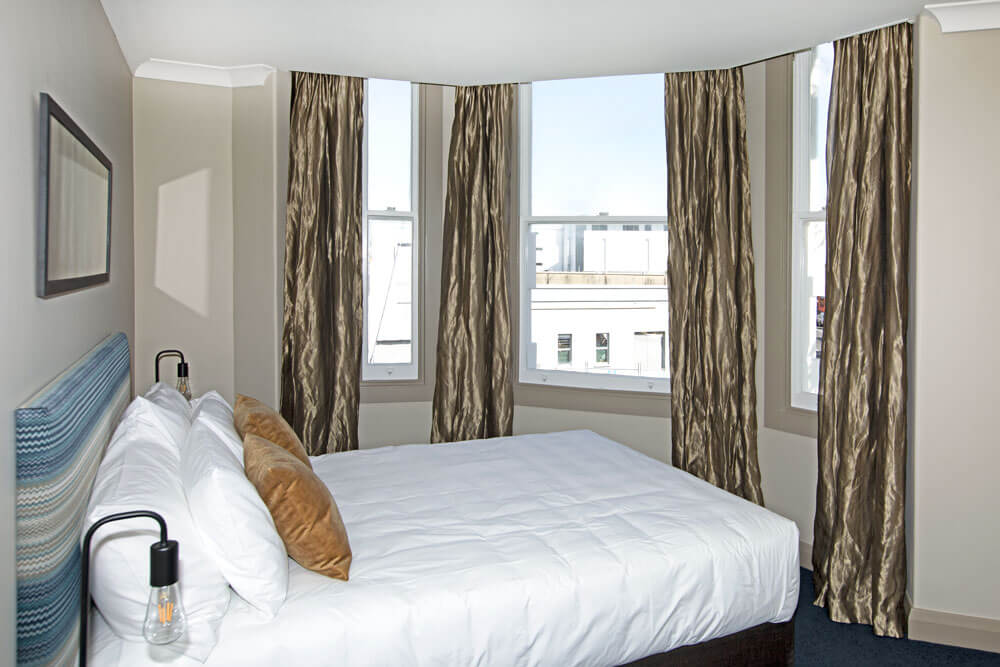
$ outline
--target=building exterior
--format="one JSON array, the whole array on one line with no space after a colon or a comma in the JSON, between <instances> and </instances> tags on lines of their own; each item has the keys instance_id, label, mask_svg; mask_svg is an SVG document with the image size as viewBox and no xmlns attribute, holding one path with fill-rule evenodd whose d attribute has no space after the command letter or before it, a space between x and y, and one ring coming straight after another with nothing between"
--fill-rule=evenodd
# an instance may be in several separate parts
<instances>
[{"instance_id":1,"label":"building exterior","mask_svg":"<svg viewBox=\"0 0 1000 667\"><path fill-rule=\"evenodd\" d=\"M667 256L667 232L665 224L535 224L530 231L536 236L534 285L530 287L531 345L527 351L528 366L532 368L662 378L669 377Z\"/></svg>"}]
</instances>

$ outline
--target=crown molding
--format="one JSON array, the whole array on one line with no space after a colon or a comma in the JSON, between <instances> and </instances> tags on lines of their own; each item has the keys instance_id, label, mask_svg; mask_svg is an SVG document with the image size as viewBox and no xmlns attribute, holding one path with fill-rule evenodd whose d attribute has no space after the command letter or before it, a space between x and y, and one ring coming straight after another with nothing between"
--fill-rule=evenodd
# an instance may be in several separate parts
<instances>
[{"instance_id":1,"label":"crown molding","mask_svg":"<svg viewBox=\"0 0 1000 667\"><path fill-rule=\"evenodd\" d=\"M995 29L1000 28L1000 0L971 0L964 2L946 3L925 5L925 9L935 17L944 33L967 31Z\"/></svg>"},{"instance_id":2,"label":"crown molding","mask_svg":"<svg viewBox=\"0 0 1000 667\"><path fill-rule=\"evenodd\" d=\"M256 86L263 85L269 75L275 71L274 67L261 64L224 67L157 59L150 59L138 66L135 72L136 78L146 78L231 88Z\"/></svg>"}]
</instances>

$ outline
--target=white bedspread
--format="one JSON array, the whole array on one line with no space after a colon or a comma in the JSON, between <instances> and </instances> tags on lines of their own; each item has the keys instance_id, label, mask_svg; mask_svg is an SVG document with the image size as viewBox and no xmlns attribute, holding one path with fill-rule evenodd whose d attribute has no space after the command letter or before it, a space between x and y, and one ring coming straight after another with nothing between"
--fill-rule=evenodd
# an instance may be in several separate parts
<instances>
[{"instance_id":1,"label":"white bedspread","mask_svg":"<svg viewBox=\"0 0 1000 667\"><path fill-rule=\"evenodd\" d=\"M798 597L798 532L795 523L586 430L438 445L409 445L314 457L314 470L331 488L347 527L354 555L348 583L326 578L291 563L288 599L274 620L267 622L235 594L208 665L615 665L769 622L790 620ZM150 661L152 647L119 641L98 621L93 664L135 665ZM175 659L174 664L198 665L189 659Z\"/></svg>"}]
</instances>

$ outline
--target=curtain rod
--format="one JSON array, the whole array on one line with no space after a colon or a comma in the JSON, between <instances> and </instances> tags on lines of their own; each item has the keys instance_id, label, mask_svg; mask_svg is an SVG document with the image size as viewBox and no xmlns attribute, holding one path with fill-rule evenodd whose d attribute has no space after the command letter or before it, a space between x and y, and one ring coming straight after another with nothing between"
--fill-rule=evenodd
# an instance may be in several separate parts
<instances>
[{"instance_id":1,"label":"curtain rod","mask_svg":"<svg viewBox=\"0 0 1000 667\"><path fill-rule=\"evenodd\" d=\"M903 23L914 24L914 18L901 20L893 21L872 27L861 31L848 33L832 39L829 41L838 41L850 37L867 33ZM746 67L766 62L772 59L780 58L809 50L816 45L813 45L761 58L756 60L733 66L730 68ZM461 87L461 84L453 84L433 82L417 81L411 81L410 83L429 86L452 87ZM514 82L514 85L521 85L533 83L530 81ZM489 84L473 84L476 85L499 85L506 82ZM647 74L660 73L658 72L648 72ZM616 76L614 75L599 75L602 76ZM375 77L362 77L365 78L377 78Z\"/></svg>"}]
</instances>

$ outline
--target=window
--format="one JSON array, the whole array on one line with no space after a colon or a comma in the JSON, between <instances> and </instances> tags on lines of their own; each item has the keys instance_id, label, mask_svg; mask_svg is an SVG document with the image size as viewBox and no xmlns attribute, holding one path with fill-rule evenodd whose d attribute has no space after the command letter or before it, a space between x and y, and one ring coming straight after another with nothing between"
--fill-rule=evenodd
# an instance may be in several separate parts
<instances>
[{"instance_id":1,"label":"window","mask_svg":"<svg viewBox=\"0 0 1000 667\"><path fill-rule=\"evenodd\" d=\"M407 82L369 79L366 83L365 102L363 238L364 254L364 342L362 380L405 380L418 378L418 282L417 151L417 86Z\"/></svg>"},{"instance_id":2,"label":"window","mask_svg":"<svg viewBox=\"0 0 1000 667\"><path fill-rule=\"evenodd\" d=\"M538 82L520 86L521 225L520 230L520 382L603 389L669 392L669 372L665 356L668 315L667 256L667 194L663 78L661 74ZM571 354L573 335L577 341L595 341L594 353ZM657 331L655 340L629 345L636 332Z\"/></svg>"},{"instance_id":3,"label":"window","mask_svg":"<svg viewBox=\"0 0 1000 667\"><path fill-rule=\"evenodd\" d=\"M833 63L833 45L827 42L811 50L795 54L793 69L793 120L791 266L791 315L790 368L791 406L815 411L818 401L820 362L825 311L826 229L826 145L827 121Z\"/></svg>"},{"instance_id":4,"label":"window","mask_svg":"<svg viewBox=\"0 0 1000 667\"><path fill-rule=\"evenodd\" d=\"M595 363L600 364L609 364L609 333L596 333L595 348Z\"/></svg>"},{"instance_id":5,"label":"window","mask_svg":"<svg viewBox=\"0 0 1000 667\"><path fill-rule=\"evenodd\" d=\"M559 334L557 344L557 356L559 364L572 364L572 334Z\"/></svg>"}]
</instances>

